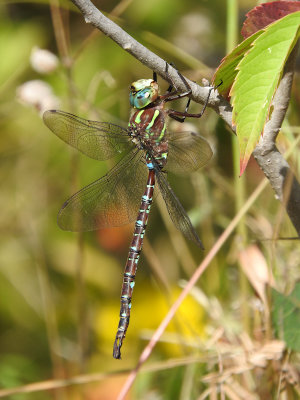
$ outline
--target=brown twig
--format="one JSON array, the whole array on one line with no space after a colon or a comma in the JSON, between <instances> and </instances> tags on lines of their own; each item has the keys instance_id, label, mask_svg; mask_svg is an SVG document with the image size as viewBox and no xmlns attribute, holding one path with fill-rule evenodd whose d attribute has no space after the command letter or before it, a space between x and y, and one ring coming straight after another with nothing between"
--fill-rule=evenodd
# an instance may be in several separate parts
<instances>
[{"instance_id":1,"label":"brown twig","mask_svg":"<svg viewBox=\"0 0 300 400\"><path fill-rule=\"evenodd\" d=\"M166 71L166 61L161 58L141 44L128 34L116 24L108 18L103 15L89 0L71 0L81 11L86 22L91 24L100 30L118 44L123 49L129 53L150 69L158 73L159 75L170 83L174 83L179 91L186 91L186 89L176 70L171 66L168 67L168 71ZM217 91L212 91L208 105L214 109L228 124L231 128L231 107L229 103L219 95ZM192 90L191 98L196 102L204 104L207 98L209 88L201 86L185 78L190 86Z\"/></svg>"}]
</instances>

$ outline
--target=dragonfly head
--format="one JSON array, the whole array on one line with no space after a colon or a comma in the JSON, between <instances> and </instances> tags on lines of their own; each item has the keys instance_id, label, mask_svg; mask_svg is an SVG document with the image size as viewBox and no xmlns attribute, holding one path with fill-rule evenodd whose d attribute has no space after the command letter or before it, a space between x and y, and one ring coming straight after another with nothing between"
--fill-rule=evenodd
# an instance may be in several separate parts
<instances>
[{"instance_id":1,"label":"dragonfly head","mask_svg":"<svg viewBox=\"0 0 300 400\"><path fill-rule=\"evenodd\" d=\"M129 97L131 106L138 109L142 109L152 103L157 99L159 95L159 91L157 82L151 79L140 79L140 80L133 82L130 89L130 93Z\"/></svg>"}]
</instances>

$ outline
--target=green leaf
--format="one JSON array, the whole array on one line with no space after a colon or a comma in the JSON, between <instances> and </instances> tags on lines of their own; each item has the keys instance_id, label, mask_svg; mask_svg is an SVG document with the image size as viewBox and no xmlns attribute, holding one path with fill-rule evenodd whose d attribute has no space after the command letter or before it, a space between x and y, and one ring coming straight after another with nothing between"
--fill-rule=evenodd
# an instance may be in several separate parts
<instances>
[{"instance_id":1,"label":"green leaf","mask_svg":"<svg viewBox=\"0 0 300 400\"><path fill-rule=\"evenodd\" d=\"M255 147L261 135L269 113L270 105L282 74L285 63L295 44L299 36L300 12L290 14L268 26L253 42L250 50L243 58L237 66L238 72L230 93L233 107L233 124L236 125L236 131L239 139L240 153L240 173L242 174Z\"/></svg>"},{"instance_id":2,"label":"green leaf","mask_svg":"<svg viewBox=\"0 0 300 400\"><path fill-rule=\"evenodd\" d=\"M278 292L274 288L272 291L273 304L272 317L273 324L275 328L275 332L276 336L285 342L289 348L295 351L300 351L300 282L295 287L293 291L290 295L286 296Z\"/></svg>"}]
</instances>

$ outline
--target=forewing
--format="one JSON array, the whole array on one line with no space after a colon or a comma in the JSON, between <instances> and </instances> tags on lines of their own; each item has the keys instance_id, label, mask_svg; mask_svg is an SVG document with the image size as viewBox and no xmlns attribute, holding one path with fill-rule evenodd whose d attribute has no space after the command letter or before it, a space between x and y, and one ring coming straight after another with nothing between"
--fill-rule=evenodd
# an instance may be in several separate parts
<instances>
[{"instance_id":1,"label":"forewing","mask_svg":"<svg viewBox=\"0 0 300 400\"><path fill-rule=\"evenodd\" d=\"M75 194L64 203L58 215L58 224L63 230L76 231L89 231L107 227L120 226L132 222L137 216L142 195L146 185L148 170L144 162L143 155L140 151L135 151L128 154L113 168L104 176L96 181L85 187Z\"/></svg>"},{"instance_id":2,"label":"forewing","mask_svg":"<svg viewBox=\"0 0 300 400\"><path fill-rule=\"evenodd\" d=\"M127 130L117 125L105 122L90 121L76 116L72 114L57 110L49 110L44 112L43 116L44 122L49 129L62 140L91 158L99 160L107 160L115 155L131 148L134 146L130 140Z\"/></svg>"},{"instance_id":3,"label":"forewing","mask_svg":"<svg viewBox=\"0 0 300 400\"><path fill-rule=\"evenodd\" d=\"M179 200L173 191L163 173L164 172L157 172L156 177L160 191L164 200L169 214L176 228L180 230L184 235L188 239L194 242L198 246L203 249L203 245L196 232L186 212L181 204Z\"/></svg>"},{"instance_id":4,"label":"forewing","mask_svg":"<svg viewBox=\"0 0 300 400\"><path fill-rule=\"evenodd\" d=\"M173 172L178 174L182 174L195 171L206 164L209 161L213 154L210 146L206 139L197 133L189 131L183 132L170 132L167 134L168 144L168 154L167 163L165 167L167 171Z\"/></svg>"}]
</instances>

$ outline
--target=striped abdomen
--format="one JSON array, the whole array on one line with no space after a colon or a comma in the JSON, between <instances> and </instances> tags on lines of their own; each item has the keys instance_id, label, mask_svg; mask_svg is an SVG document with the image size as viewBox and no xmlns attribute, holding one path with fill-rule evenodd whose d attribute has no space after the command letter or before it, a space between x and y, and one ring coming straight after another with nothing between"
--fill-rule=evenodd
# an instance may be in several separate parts
<instances>
[{"instance_id":1,"label":"striped abdomen","mask_svg":"<svg viewBox=\"0 0 300 400\"><path fill-rule=\"evenodd\" d=\"M144 235L152 202L155 182L155 174L152 163L147 164L149 171L146 189L142 197L140 208L135 225L134 235L131 244L124 272L121 296L120 318L113 351L113 357L119 359L121 358L120 350L129 324L130 316L132 294L135 283L135 277L139 258L143 242Z\"/></svg>"}]
</instances>

